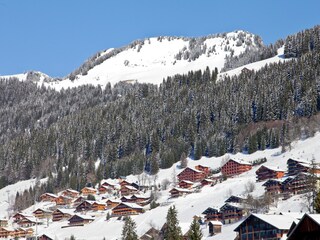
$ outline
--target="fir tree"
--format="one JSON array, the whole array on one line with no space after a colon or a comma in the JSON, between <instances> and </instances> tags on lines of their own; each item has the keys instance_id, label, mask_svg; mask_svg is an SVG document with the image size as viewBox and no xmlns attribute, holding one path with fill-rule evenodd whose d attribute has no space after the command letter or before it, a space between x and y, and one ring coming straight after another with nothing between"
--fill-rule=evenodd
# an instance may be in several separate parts
<instances>
[{"instance_id":1,"label":"fir tree","mask_svg":"<svg viewBox=\"0 0 320 240\"><path fill-rule=\"evenodd\" d=\"M125 218L125 222L122 231L122 240L138 240L138 237L136 231L136 223L132 220L130 216L129 216Z\"/></svg>"},{"instance_id":2,"label":"fir tree","mask_svg":"<svg viewBox=\"0 0 320 240\"><path fill-rule=\"evenodd\" d=\"M188 235L190 240L201 240L203 235L202 234L201 230L200 229L200 225L197 221L196 218L194 218L190 226L189 232Z\"/></svg>"},{"instance_id":3,"label":"fir tree","mask_svg":"<svg viewBox=\"0 0 320 240\"><path fill-rule=\"evenodd\" d=\"M169 207L166 219L166 227L164 235L164 239L167 240L181 240L182 238L182 234L181 229L179 225L179 222L177 218L177 211L175 207L176 206Z\"/></svg>"},{"instance_id":4,"label":"fir tree","mask_svg":"<svg viewBox=\"0 0 320 240\"><path fill-rule=\"evenodd\" d=\"M320 192L318 192L314 200L314 202L313 206L316 213L320 213Z\"/></svg>"}]
</instances>

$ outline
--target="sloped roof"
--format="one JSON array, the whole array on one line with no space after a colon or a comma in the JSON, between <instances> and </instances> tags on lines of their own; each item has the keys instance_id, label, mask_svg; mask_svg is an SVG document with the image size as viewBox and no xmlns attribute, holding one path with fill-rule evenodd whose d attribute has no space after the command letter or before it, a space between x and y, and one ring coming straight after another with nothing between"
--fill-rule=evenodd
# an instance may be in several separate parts
<instances>
[{"instance_id":1,"label":"sloped roof","mask_svg":"<svg viewBox=\"0 0 320 240\"><path fill-rule=\"evenodd\" d=\"M270 166L262 165L256 172L261 168L264 167L270 170L277 172L285 172L285 170L278 168L280 167Z\"/></svg>"},{"instance_id":2,"label":"sloped roof","mask_svg":"<svg viewBox=\"0 0 320 240\"><path fill-rule=\"evenodd\" d=\"M251 215L247 217L244 221L241 222L235 230L236 231L247 219L251 217L255 217L260 219L265 222L274 227L281 230L289 230L293 222L298 220L296 218L286 215L280 215L272 214L274 215L262 214L251 214Z\"/></svg>"},{"instance_id":3,"label":"sloped roof","mask_svg":"<svg viewBox=\"0 0 320 240\"><path fill-rule=\"evenodd\" d=\"M180 175L188 169L189 169L195 172L199 173L203 173L203 172L194 168L190 167L186 167L185 169L178 174L178 177Z\"/></svg>"},{"instance_id":4,"label":"sloped roof","mask_svg":"<svg viewBox=\"0 0 320 240\"><path fill-rule=\"evenodd\" d=\"M58 210L64 214L68 214L73 215L74 213L74 209L55 209Z\"/></svg>"},{"instance_id":5,"label":"sloped roof","mask_svg":"<svg viewBox=\"0 0 320 240\"><path fill-rule=\"evenodd\" d=\"M128 207L135 209L142 209L144 208L139 205L134 203L121 202L120 204L126 205Z\"/></svg>"},{"instance_id":6,"label":"sloped roof","mask_svg":"<svg viewBox=\"0 0 320 240\"><path fill-rule=\"evenodd\" d=\"M252 163L245 161L241 159L230 159L226 162L228 163L229 161L233 161L239 164L244 165L252 165Z\"/></svg>"},{"instance_id":7,"label":"sloped roof","mask_svg":"<svg viewBox=\"0 0 320 240\"><path fill-rule=\"evenodd\" d=\"M168 192L170 192L175 189L176 190L180 192L189 192L187 193L193 192L191 190L183 188L175 187L173 188Z\"/></svg>"},{"instance_id":8,"label":"sloped roof","mask_svg":"<svg viewBox=\"0 0 320 240\"><path fill-rule=\"evenodd\" d=\"M78 214L76 214L72 216L69 220L77 216L85 220L94 220L94 217L86 215Z\"/></svg>"}]
</instances>

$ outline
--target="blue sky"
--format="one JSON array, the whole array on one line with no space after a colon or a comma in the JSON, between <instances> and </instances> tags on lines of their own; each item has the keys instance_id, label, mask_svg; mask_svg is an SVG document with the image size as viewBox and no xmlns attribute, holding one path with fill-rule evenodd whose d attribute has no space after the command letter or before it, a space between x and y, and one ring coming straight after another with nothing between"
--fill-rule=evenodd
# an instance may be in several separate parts
<instances>
[{"instance_id":1,"label":"blue sky","mask_svg":"<svg viewBox=\"0 0 320 240\"><path fill-rule=\"evenodd\" d=\"M219 1L209 0L91 0L0 0L0 75L21 73L30 70L38 70L55 77L63 77L79 66L88 58L98 51L113 47L119 47L127 44L137 39L161 35L178 36L199 36L242 29L260 35L265 43L269 44L280 38L285 38L288 34L292 34L320 23L320 0L272 0L266 1L258 0L223 0Z\"/></svg>"}]
</instances>

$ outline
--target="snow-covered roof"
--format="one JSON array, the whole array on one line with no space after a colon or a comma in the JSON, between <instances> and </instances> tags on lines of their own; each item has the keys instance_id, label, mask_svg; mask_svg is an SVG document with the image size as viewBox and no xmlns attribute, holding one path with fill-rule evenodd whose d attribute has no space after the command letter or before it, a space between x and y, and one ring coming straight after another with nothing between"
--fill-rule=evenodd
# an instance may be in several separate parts
<instances>
[{"instance_id":1,"label":"snow-covered roof","mask_svg":"<svg viewBox=\"0 0 320 240\"><path fill-rule=\"evenodd\" d=\"M139 205L134 203L132 203L122 202L121 204L123 204L131 208L137 209L141 209L144 208Z\"/></svg>"},{"instance_id":2,"label":"snow-covered roof","mask_svg":"<svg viewBox=\"0 0 320 240\"><path fill-rule=\"evenodd\" d=\"M140 194L134 194L130 197L132 198L134 195L136 198L140 198L147 199L151 197Z\"/></svg>"},{"instance_id":3,"label":"snow-covered roof","mask_svg":"<svg viewBox=\"0 0 320 240\"><path fill-rule=\"evenodd\" d=\"M73 189L67 189L64 191L62 192L68 191L66 192L78 193L79 193L79 192Z\"/></svg>"},{"instance_id":4,"label":"snow-covered roof","mask_svg":"<svg viewBox=\"0 0 320 240\"><path fill-rule=\"evenodd\" d=\"M278 229L288 230L291 226L294 221L297 221L297 219L291 216L285 215L280 215L272 214L274 215L260 214L251 214L254 216L275 227Z\"/></svg>"},{"instance_id":5,"label":"snow-covered roof","mask_svg":"<svg viewBox=\"0 0 320 240\"><path fill-rule=\"evenodd\" d=\"M244 159L239 159L234 158L230 159L229 160L229 161L233 161L242 165L252 165L252 163L242 160Z\"/></svg>"},{"instance_id":6,"label":"snow-covered roof","mask_svg":"<svg viewBox=\"0 0 320 240\"><path fill-rule=\"evenodd\" d=\"M47 209L39 208L34 211L32 212L34 213L39 210L47 213L52 213L52 211Z\"/></svg>"},{"instance_id":7,"label":"snow-covered roof","mask_svg":"<svg viewBox=\"0 0 320 240\"><path fill-rule=\"evenodd\" d=\"M52 193L45 193L43 194L39 197L43 196L47 196L45 195L50 196L55 198L59 197L58 196Z\"/></svg>"},{"instance_id":8,"label":"snow-covered roof","mask_svg":"<svg viewBox=\"0 0 320 240\"><path fill-rule=\"evenodd\" d=\"M74 213L74 209L56 209L58 210L64 214L68 214L73 215Z\"/></svg>"},{"instance_id":9,"label":"snow-covered roof","mask_svg":"<svg viewBox=\"0 0 320 240\"><path fill-rule=\"evenodd\" d=\"M175 187L171 189L170 192L175 189L176 190L180 192L189 192L187 193L193 192L191 190L183 188Z\"/></svg>"},{"instance_id":10,"label":"snow-covered roof","mask_svg":"<svg viewBox=\"0 0 320 240\"><path fill-rule=\"evenodd\" d=\"M319 226L320 224L320 214L306 214L316 222L317 222Z\"/></svg>"},{"instance_id":11,"label":"snow-covered roof","mask_svg":"<svg viewBox=\"0 0 320 240\"><path fill-rule=\"evenodd\" d=\"M184 182L190 184L194 184L194 182L187 180L182 180L179 182Z\"/></svg>"},{"instance_id":12,"label":"snow-covered roof","mask_svg":"<svg viewBox=\"0 0 320 240\"><path fill-rule=\"evenodd\" d=\"M210 223L214 225L218 225L222 226L223 224L219 221L209 221Z\"/></svg>"},{"instance_id":13,"label":"snow-covered roof","mask_svg":"<svg viewBox=\"0 0 320 240\"><path fill-rule=\"evenodd\" d=\"M77 216L85 220L94 220L94 217L86 215L78 214L76 214L72 216L69 220L74 217Z\"/></svg>"},{"instance_id":14,"label":"snow-covered roof","mask_svg":"<svg viewBox=\"0 0 320 240\"><path fill-rule=\"evenodd\" d=\"M199 170L191 167L186 167L183 171L178 174L178 176L182 173L188 169L192 170L193 171L198 173L202 173L203 172Z\"/></svg>"},{"instance_id":15,"label":"snow-covered roof","mask_svg":"<svg viewBox=\"0 0 320 240\"><path fill-rule=\"evenodd\" d=\"M80 191L83 191L85 189L92 191L97 191L95 188L91 187L85 187Z\"/></svg>"},{"instance_id":16,"label":"snow-covered roof","mask_svg":"<svg viewBox=\"0 0 320 240\"><path fill-rule=\"evenodd\" d=\"M122 186L124 187L131 190L139 190L134 187L130 185L126 185Z\"/></svg>"},{"instance_id":17,"label":"snow-covered roof","mask_svg":"<svg viewBox=\"0 0 320 240\"><path fill-rule=\"evenodd\" d=\"M264 167L270 170L277 172L285 172L285 170L283 169L278 168L280 167L270 166L262 165L259 169L262 167Z\"/></svg>"}]
</instances>

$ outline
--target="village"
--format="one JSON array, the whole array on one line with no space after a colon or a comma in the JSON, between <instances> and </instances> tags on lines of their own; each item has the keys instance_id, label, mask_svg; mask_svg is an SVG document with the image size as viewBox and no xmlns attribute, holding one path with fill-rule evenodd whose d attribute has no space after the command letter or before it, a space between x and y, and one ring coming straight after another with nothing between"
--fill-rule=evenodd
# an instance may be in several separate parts
<instances>
[{"instance_id":1,"label":"village","mask_svg":"<svg viewBox=\"0 0 320 240\"><path fill-rule=\"evenodd\" d=\"M142 185L137 182L131 182L123 178L102 180L96 187L85 187L78 191L71 189L67 189L58 193L44 193L38 199L43 206L28 212L16 212L8 219L0 219L0 238L22 238L31 239L50 240L56 239L49 234L44 233L38 236L38 228L57 222L66 223L61 228L81 227L93 223L98 216L104 216L107 225L109 219L114 218L121 220L127 216L143 214L153 208L159 207L153 191L163 191L163 186L150 186ZM200 164L193 167L185 167L176 176L177 180L176 184L171 183L171 188L168 188L168 200L186 196L200 191L204 188L210 188L218 185L226 179L235 177L250 170L256 165L256 182L262 183L266 193L258 200L263 203L263 208L270 203L262 202L267 195L270 202L280 198L287 199L294 195L310 192L313 184L309 177L320 174L320 168L310 161L288 158L287 163L287 170L273 167L267 165L266 159L259 159L259 161L248 162L240 159L230 158L221 168L213 170L206 166ZM240 223L235 229L238 239L247 239L253 236L265 237L275 239L280 239L286 234L289 239L300 239L295 237L305 230L302 224L312 224L316 230L320 231L320 215L295 213L264 214L250 201L248 195L230 195L222 206L218 207L208 205L206 209L194 216L200 224L205 225L208 236L218 235L224 226L233 223ZM160 230L152 227L139 238L143 240L152 239L163 239L164 225ZM188 239L187 229L184 233L184 239Z\"/></svg>"}]
</instances>

